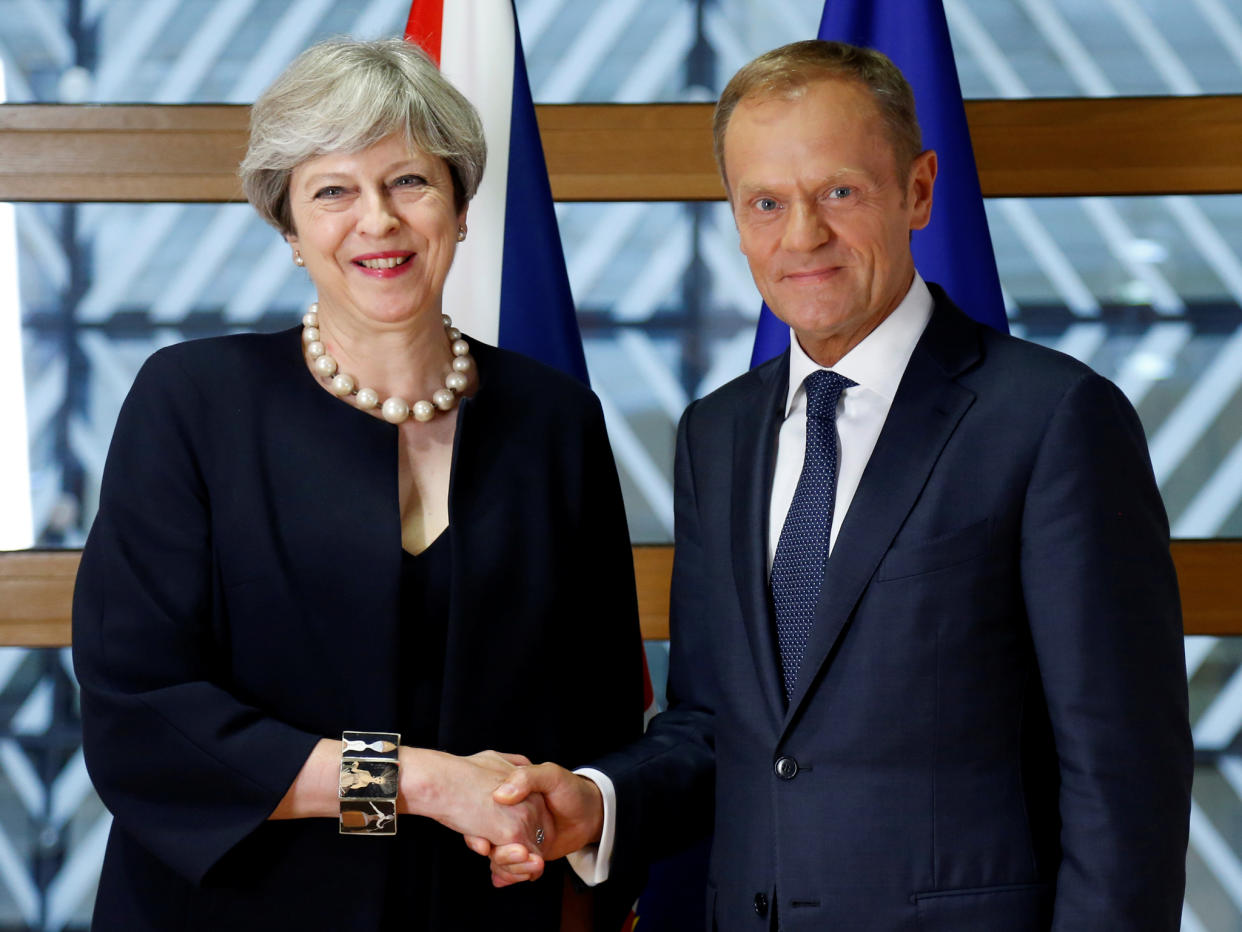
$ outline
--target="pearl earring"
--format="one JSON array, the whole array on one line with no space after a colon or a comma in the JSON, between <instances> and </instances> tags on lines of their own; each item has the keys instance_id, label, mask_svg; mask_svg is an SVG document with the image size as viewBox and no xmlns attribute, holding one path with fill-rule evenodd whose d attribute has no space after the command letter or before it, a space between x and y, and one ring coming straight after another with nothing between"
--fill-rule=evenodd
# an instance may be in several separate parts
<instances>
[{"instance_id":1,"label":"pearl earring","mask_svg":"<svg viewBox=\"0 0 1242 932\"><path fill-rule=\"evenodd\" d=\"M304 267L305 261L301 255L299 251L295 251L293 259L295 265L299 267Z\"/></svg>"},{"instance_id":2,"label":"pearl earring","mask_svg":"<svg viewBox=\"0 0 1242 932\"><path fill-rule=\"evenodd\" d=\"M466 238L466 228L463 226L458 229L457 235L457 242L463 242Z\"/></svg>"}]
</instances>

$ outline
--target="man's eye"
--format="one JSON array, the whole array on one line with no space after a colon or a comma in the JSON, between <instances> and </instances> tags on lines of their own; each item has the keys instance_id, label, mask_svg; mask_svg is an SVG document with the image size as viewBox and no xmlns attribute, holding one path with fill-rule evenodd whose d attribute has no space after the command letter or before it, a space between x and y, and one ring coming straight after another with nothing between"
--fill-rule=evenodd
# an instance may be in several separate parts
<instances>
[{"instance_id":1,"label":"man's eye","mask_svg":"<svg viewBox=\"0 0 1242 932\"><path fill-rule=\"evenodd\" d=\"M848 197L853 193L853 189L848 186L836 186L830 190L829 197L835 199L842 199Z\"/></svg>"},{"instance_id":2,"label":"man's eye","mask_svg":"<svg viewBox=\"0 0 1242 932\"><path fill-rule=\"evenodd\" d=\"M760 198L756 203L757 208L761 211L768 212L777 209L778 203L774 198Z\"/></svg>"}]
</instances>

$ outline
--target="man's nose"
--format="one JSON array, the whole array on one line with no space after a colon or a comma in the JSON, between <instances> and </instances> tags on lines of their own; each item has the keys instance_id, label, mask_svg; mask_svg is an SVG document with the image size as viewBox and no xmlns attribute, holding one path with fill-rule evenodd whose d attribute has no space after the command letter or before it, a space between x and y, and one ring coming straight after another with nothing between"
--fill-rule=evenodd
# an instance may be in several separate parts
<instances>
[{"instance_id":1,"label":"man's nose","mask_svg":"<svg viewBox=\"0 0 1242 932\"><path fill-rule=\"evenodd\" d=\"M832 232L830 226L815 205L796 201L789 209L782 245L789 251L808 252L821 246L831 238Z\"/></svg>"}]
</instances>

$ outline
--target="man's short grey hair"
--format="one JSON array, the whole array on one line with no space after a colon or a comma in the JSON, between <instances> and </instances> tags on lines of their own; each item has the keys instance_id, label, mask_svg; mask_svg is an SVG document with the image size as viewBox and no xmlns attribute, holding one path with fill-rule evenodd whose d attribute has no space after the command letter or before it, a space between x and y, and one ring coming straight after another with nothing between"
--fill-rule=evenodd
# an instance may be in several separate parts
<instances>
[{"instance_id":1,"label":"man's short grey hair","mask_svg":"<svg viewBox=\"0 0 1242 932\"><path fill-rule=\"evenodd\" d=\"M262 217L285 235L293 233L289 196L290 175L296 166L321 154L358 152L395 133L403 134L410 145L446 161L452 178L456 204L459 210L475 195L485 167L486 147L481 122L472 104L444 78L432 60L419 48L400 39L366 41L343 38L320 42L300 54L254 104L251 110L248 152L239 167L244 194Z\"/></svg>"},{"instance_id":2,"label":"man's short grey hair","mask_svg":"<svg viewBox=\"0 0 1242 932\"><path fill-rule=\"evenodd\" d=\"M793 96L808 85L818 80L833 79L852 81L862 85L871 95L883 120L895 159L899 178L904 184L914 161L923 151L913 92L904 75L888 57L873 49L828 40L804 40L786 45L762 54L740 69L727 84L718 101L713 118L714 155L727 191L728 185L724 156L724 136L733 112L742 100Z\"/></svg>"}]
</instances>

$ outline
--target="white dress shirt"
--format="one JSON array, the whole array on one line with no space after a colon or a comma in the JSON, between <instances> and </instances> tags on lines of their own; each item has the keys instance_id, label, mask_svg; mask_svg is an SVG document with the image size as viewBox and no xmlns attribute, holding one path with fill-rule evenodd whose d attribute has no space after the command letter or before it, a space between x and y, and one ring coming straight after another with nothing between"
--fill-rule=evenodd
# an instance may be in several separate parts
<instances>
[{"instance_id":1,"label":"white dress shirt","mask_svg":"<svg viewBox=\"0 0 1242 932\"><path fill-rule=\"evenodd\" d=\"M910 357L931 316L934 301L923 279L916 273L909 291L895 310L831 368L858 384L844 390L838 403L839 464L833 523L830 536L830 553L887 416ZM767 558L769 573L782 528L795 491L805 455L806 419L806 394L802 383L810 373L822 367L806 354L791 329L789 377L785 418L779 432L769 514ZM604 816L601 842L567 856L571 867L588 886L601 883L608 878L616 823L616 797L612 781L602 772L585 768L577 772L598 784L603 798Z\"/></svg>"},{"instance_id":2,"label":"white dress shirt","mask_svg":"<svg viewBox=\"0 0 1242 932\"><path fill-rule=\"evenodd\" d=\"M857 383L841 392L836 419L839 441L838 478L829 547L831 551L879 435L911 355L931 315L933 300L925 283L916 272L911 288L896 309L831 369ZM803 384L806 377L822 367L807 355L791 330L789 380L785 419L779 431L769 513L767 558L770 571L780 534L793 498L805 455L806 431L806 394Z\"/></svg>"}]
</instances>

